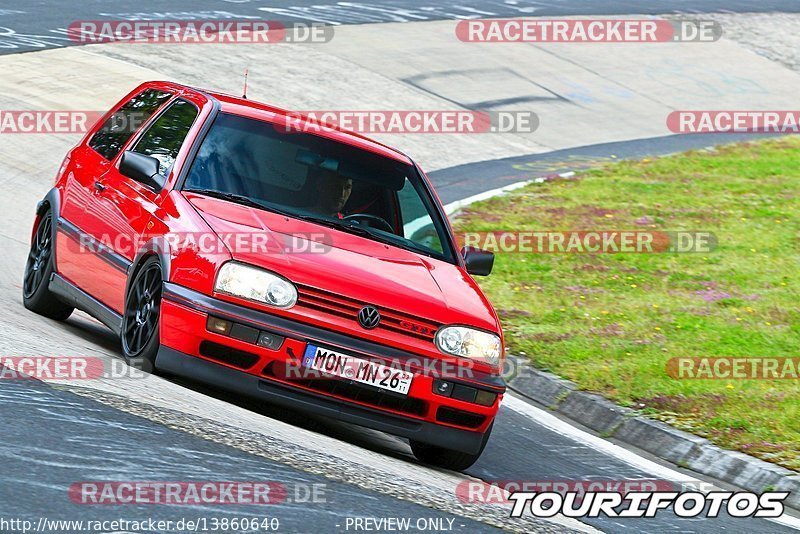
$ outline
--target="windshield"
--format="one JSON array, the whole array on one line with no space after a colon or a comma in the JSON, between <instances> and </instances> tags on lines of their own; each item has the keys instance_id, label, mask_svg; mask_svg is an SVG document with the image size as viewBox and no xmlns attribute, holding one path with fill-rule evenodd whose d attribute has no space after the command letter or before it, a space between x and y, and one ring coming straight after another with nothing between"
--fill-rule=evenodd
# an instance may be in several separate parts
<instances>
[{"instance_id":1,"label":"windshield","mask_svg":"<svg viewBox=\"0 0 800 534\"><path fill-rule=\"evenodd\" d=\"M200 148L183 186L183 191L193 191L315 222L455 263L444 223L436 210L432 199L415 167L359 148L311 134L284 130L278 125L255 119L222 113L216 119Z\"/></svg>"}]
</instances>

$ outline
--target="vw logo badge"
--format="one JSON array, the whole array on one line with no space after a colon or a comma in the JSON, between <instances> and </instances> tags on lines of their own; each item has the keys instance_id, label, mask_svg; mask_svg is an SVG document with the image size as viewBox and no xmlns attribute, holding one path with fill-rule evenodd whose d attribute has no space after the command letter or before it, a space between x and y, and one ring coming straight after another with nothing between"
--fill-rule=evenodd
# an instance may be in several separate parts
<instances>
[{"instance_id":1,"label":"vw logo badge","mask_svg":"<svg viewBox=\"0 0 800 534\"><path fill-rule=\"evenodd\" d=\"M358 321L361 326L366 329L373 329L379 325L381 317L378 309L373 306L365 306L358 312Z\"/></svg>"}]
</instances>

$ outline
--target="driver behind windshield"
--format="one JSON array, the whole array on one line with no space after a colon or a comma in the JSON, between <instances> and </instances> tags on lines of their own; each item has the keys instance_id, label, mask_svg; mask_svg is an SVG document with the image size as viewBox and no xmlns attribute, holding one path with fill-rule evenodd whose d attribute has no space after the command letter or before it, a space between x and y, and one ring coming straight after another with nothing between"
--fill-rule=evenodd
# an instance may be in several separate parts
<instances>
[{"instance_id":1,"label":"driver behind windshield","mask_svg":"<svg viewBox=\"0 0 800 534\"><path fill-rule=\"evenodd\" d=\"M306 209L312 213L328 217L342 219L344 216L341 212L350 197L352 190L352 179L342 176L337 172L318 167L314 167L309 170L308 179L316 184L316 197L313 204Z\"/></svg>"}]
</instances>

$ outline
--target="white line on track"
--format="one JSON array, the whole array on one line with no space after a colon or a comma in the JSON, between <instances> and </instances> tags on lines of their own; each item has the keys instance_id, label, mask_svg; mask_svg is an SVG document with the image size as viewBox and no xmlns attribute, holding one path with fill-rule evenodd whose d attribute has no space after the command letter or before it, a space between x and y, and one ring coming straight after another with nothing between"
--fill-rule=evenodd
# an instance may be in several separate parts
<instances>
[{"instance_id":1,"label":"white line on track","mask_svg":"<svg viewBox=\"0 0 800 534\"><path fill-rule=\"evenodd\" d=\"M544 410L513 394L505 394L503 401L504 405L521 415L529 418L535 422L560 435L590 446L594 449L614 457L664 480L675 482L690 482L707 484L706 482L684 473L679 472L641 456L632 451L575 427ZM769 520L800 531L800 519L785 514L780 518L769 518Z\"/></svg>"}]
</instances>

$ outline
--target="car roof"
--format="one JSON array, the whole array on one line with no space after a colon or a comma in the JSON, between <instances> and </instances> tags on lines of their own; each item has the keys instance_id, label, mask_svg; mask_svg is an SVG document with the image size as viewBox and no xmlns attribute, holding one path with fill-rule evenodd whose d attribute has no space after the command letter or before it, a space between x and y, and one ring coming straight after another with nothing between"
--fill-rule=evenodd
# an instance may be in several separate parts
<instances>
[{"instance_id":1,"label":"car roof","mask_svg":"<svg viewBox=\"0 0 800 534\"><path fill-rule=\"evenodd\" d=\"M183 86L185 90L195 91L209 97L216 99L221 105L221 111L234 114L272 122L277 118L286 118L291 119L293 124L299 127L299 132L306 132L328 138L390 158L413 166L413 161L406 155L398 150L364 136L358 133L315 120L302 113L288 110L249 99L220 92L193 87ZM312 126L307 129L302 128L308 125Z\"/></svg>"}]
</instances>

